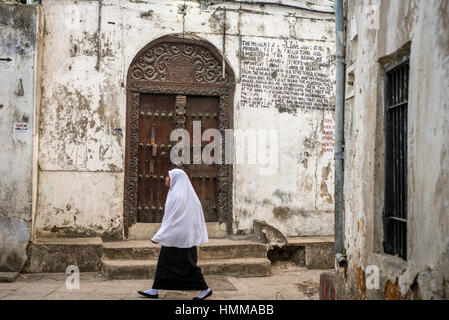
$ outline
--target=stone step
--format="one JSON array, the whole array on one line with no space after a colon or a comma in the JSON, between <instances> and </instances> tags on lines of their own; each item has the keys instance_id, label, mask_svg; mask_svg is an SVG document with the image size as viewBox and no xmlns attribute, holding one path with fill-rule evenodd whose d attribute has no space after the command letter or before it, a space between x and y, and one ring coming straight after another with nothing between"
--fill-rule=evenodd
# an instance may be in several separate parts
<instances>
[{"instance_id":1,"label":"stone step","mask_svg":"<svg viewBox=\"0 0 449 320\"><path fill-rule=\"evenodd\" d=\"M110 242L105 242L103 246L103 260L154 260L158 259L159 254L160 250L160 246L154 244L150 241L146 240L130 240L132 241Z\"/></svg>"},{"instance_id":2,"label":"stone step","mask_svg":"<svg viewBox=\"0 0 449 320\"><path fill-rule=\"evenodd\" d=\"M215 275L241 277L265 277L271 275L271 262L266 258L247 258L243 259L227 259L207 260L199 261L197 266L201 267L203 274L208 275ZM154 277L156 270L157 260L102 260L102 272L108 279L150 279Z\"/></svg>"},{"instance_id":3,"label":"stone step","mask_svg":"<svg viewBox=\"0 0 449 320\"><path fill-rule=\"evenodd\" d=\"M137 223L129 228L128 233L128 240L151 240L152 238L161 227L161 223ZM228 237L226 229L226 224L221 224L217 222L209 222L205 224L207 229L209 239L224 239Z\"/></svg>"},{"instance_id":4,"label":"stone step","mask_svg":"<svg viewBox=\"0 0 449 320\"><path fill-rule=\"evenodd\" d=\"M248 241L234 241L227 239L211 239L207 244L201 245L198 249L198 254L199 260L226 259L251 258L267 258L267 248L265 244ZM132 241L112 242L105 242L103 246L104 254L103 258L106 260L157 260L160 250L160 246L154 244L150 241L146 240L130 240Z\"/></svg>"},{"instance_id":5,"label":"stone step","mask_svg":"<svg viewBox=\"0 0 449 320\"><path fill-rule=\"evenodd\" d=\"M259 258L267 259L267 251L268 249L267 244L254 242L250 241L238 241L226 239L221 240L213 240L199 247L199 259L202 260L229 259Z\"/></svg>"},{"instance_id":6,"label":"stone step","mask_svg":"<svg viewBox=\"0 0 449 320\"><path fill-rule=\"evenodd\" d=\"M159 254L160 246L152 244L151 241L132 241L128 240L117 242L104 242L99 238L39 238L30 244L27 250L28 260L23 271L27 273L65 272L68 265L77 265L81 272L99 272L103 265L102 260L125 260L132 261L139 260L143 261L152 260L155 264ZM212 239L206 244L199 247L199 260L203 262L223 260L250 259L261 259L266 262L284 260L294 261L298 266L304 266L310 269L332 269L334 265L334 237L304 237L302 238L288 238L288 244L277 253L275 248L269 251L266 244L255 242L250 240ZM226 270L232 270L232 265L226 265ZM235 272L238 276L240 268ZM213 268L214 264L206 267Z\"/></svg>"}]
</instances>

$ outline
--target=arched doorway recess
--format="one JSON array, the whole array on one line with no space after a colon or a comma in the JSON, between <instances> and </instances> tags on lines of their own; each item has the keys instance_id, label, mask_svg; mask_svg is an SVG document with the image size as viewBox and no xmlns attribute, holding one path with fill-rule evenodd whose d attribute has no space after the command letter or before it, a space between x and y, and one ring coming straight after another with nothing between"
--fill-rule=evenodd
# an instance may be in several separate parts
<instances>
[{"instance_id":1,"label":"arched doorway recess","mask_svg":"<svg viewBox=\"0 0 449 320\"><path fill-rule=\"evenodd\" d=\"M170 35L156 39L144 47L135 57L129 67L127 79L127 97L124 202L124 235L128 238L128 228L138 222L145 223L160 222L163 215L163 200L166 193L163 178L171 166L169 153L173 143L169 141L169 132L174 128L185 128L192 134L191 124L196 120L202 120L202 131L214 127L220 131L222 139L222 146L225 147L225 129L233 129L233 99L235 82L234 73L219 51L211 43L198 38L179 35ZM232 195L233 173L232 165L224 163L224 151L222 164L215 164L211 166L192 165L186 169L201 200L207 221L225 223L229 233L232 227Z\"/></svg>"}]
</instances>

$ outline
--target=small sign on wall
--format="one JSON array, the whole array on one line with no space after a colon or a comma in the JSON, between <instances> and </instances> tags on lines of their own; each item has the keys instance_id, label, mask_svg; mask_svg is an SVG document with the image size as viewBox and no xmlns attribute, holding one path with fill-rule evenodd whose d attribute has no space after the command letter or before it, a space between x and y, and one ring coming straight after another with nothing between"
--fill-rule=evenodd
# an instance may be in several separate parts
<instances>
[{"instance_id":1,"label":"small sign on wall","mask_svg":"<svg viewBox=\"0 0 449 320\"><path fill-rule=\"evenodd\" d=\"M13 127L13 137L14 141L17 141L27 143L29 140L30 131L29 128L29 124L25 122L14 122Z\"/></svg>"},{"instance_id":2,"label":"small sign on wall","mask_svg":"<svg viewBox=\"0 0 449 320\"><path fill-rule=\"evenodd\" d=\"M15 70L15 64L14 60L8 57L5 58L1 57L0 58L0 72L10 72Z\"/></svg>"}]
</instances>

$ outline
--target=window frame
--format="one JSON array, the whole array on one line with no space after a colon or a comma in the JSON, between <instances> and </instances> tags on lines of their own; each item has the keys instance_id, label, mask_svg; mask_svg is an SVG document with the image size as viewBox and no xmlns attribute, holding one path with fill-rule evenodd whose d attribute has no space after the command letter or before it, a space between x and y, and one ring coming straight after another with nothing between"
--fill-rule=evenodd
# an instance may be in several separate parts
<instances>
[{"instance_id":1,"label":"window frame","mask_svg":"<svg viewBox=\"0 0 449 320\"><path fill-rule=\"evenodd\" d=\"M383 226L384 234L383 249L386 254L397 256L407 261L407 238L408 210L407 206L408 194L407 190L408 184L408 118L410 67L410 52L408 52L386 66L385 67L384 94L384 121L385 161Z\"/></svg>"}]
</instances>

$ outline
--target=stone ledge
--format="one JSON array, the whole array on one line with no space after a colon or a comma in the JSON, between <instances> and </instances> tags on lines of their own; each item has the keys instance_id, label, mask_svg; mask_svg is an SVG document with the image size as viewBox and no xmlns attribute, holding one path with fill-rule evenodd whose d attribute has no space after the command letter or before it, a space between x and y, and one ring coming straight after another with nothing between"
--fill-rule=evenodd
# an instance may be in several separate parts
<instances>
[{"instance_id":1,"label":"stone ledge","mask_svg":"<svg viewBox=\"0 0 449 320\"><path fill-rule=\"evenodd\" d=\"M36 245L73 245L86 246L90 245L97 246L102 246L103 242L101 238L97 237L98 238L40 238L35 240L34 243Z\"/></svg>"},{"instance_id":2,"label":"stone ledge","mask_svg":"<svg viewBox=\"0 0 449 320\"><path fill-rule=\"evenodd\" d=\"M20 273L18 272L0 272L0 283L8 283L13 282L19 277Z\"/></svg>"},{"instance_id":3,"label":"stone ledge","mask_svg":"<svg viewBox=\"0 0 449 320\"><path fill-rule=\"evenodd\" d=\"M287 238L288 240L288 244L291 245L303 245L321 243L330 243L334 244L334 237L332 236L321 236L317 237L299 237Z\"/></svg>"},{"instance_id":4,"label":"stone ledge","mask_svg":"<svg viewBox=\"0 0 449 320\"><path fill-rule=\"evenodd\" d=\"M103 243L101 238L41 238L32 243L27 246L27 254L28 258L25 268L26 273L56 273L65 272L68 265L74 265L78 267L81 272L96 272L100 270L101 266L101 260L103 253Z\"/></svg>"},{"instance_id":5,"label":"stone ledge","mask_svg":"<svg viewBox=\"0 0 449 320\"><path fill-rule=\"evenodd\" d=\"M128 240L150 240L154 236L161 226L161 223L137 223L129 228L128 235ZM206 224L208 235L210 239L222 239L227 238L228 235L226 229L225 224L220 224L217 222L208 222Z\"/></svg>"}]
</instances>

